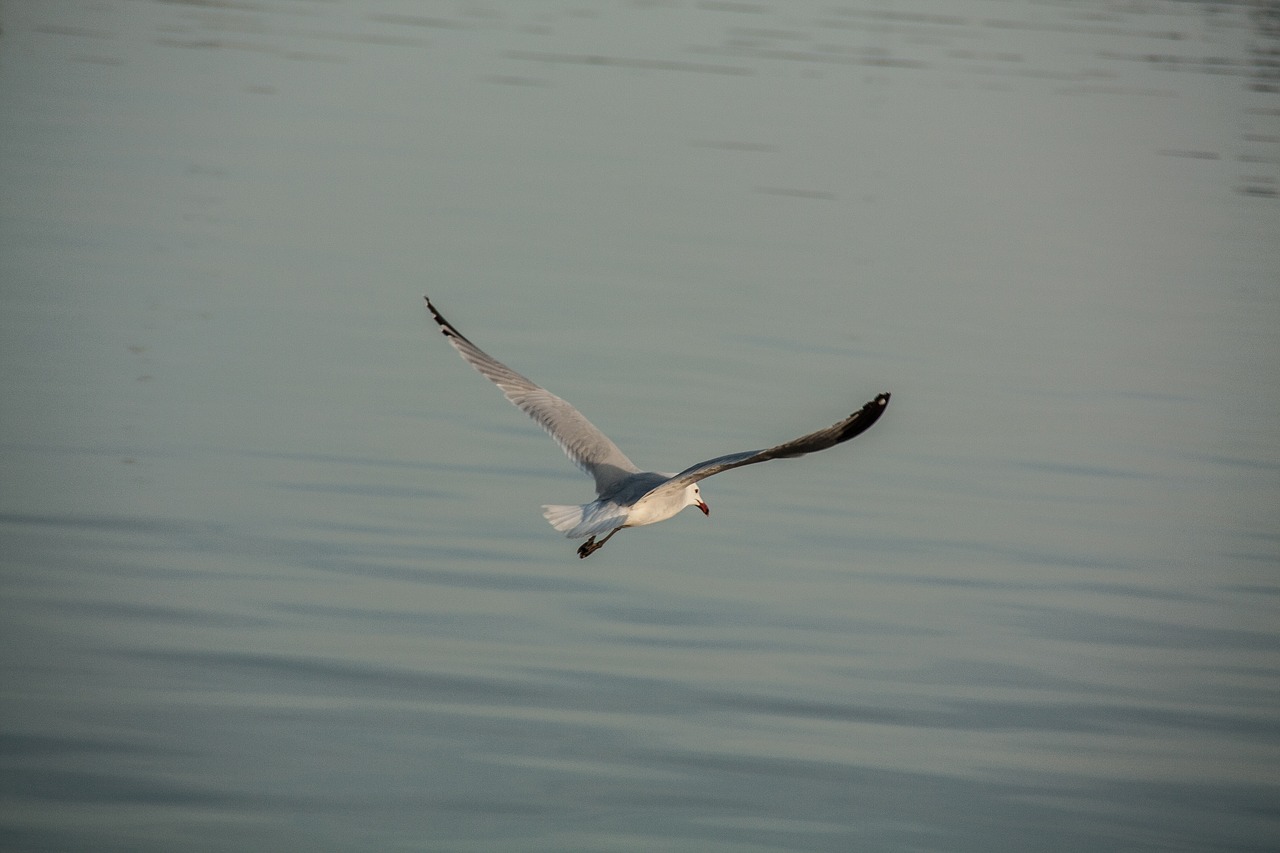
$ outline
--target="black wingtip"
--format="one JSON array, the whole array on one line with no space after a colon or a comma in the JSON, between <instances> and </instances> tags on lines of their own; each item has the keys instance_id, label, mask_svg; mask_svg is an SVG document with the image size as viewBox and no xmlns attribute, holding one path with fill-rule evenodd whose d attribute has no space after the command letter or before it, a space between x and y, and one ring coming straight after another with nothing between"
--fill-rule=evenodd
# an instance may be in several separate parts
<instances>
[{"instance_id":1,"label":"black wingtip","mask_svg":"<svg viewBox=\"0 0 1280 853\"><path fill-rule=\"evenodd\" d=\"M874 399L865 404L861 411L862 415L869 418L871 422L879 418L886 408L891 396L890 392L881 392ZM869 422L866 426L870 426Z\"/></svg>"},{"instance_id":2,"label":"black wingtip","mask_svg":"<svg viewBox=\"0 0 1280 853\"><path fill-rule=\"evenodd\" d=\"M860 434L870 428L879 418L883 414L891 396L889 392L882 392L873 400L866 403L859 411L852 413L837 438L835 443L842 443Z\"/></svg>"},{"instance_id":3,"label":"black wingtip","mask_svg":"<svg viewBox=\"0 0 1280 853\"><path fill-rule=\"evenodd\" d=\"M888 392L881 392L873 400L866 403L856 415L865 416L870 416L873 420L879 416L887 405L892 395Z\"/></svg>"},{"instance_id":4,"label":"black wingtip","mask_svg":"<svg viewBox=\"0 0 1280 853\"><path fill-rule=\"evenodd\" d=\"M442 333L447 337L449 336L462 337L457 331L439 312L431 302L429 296L424 296L425 302L434 319L440 327Z\"/></svg>"}]
</instances>

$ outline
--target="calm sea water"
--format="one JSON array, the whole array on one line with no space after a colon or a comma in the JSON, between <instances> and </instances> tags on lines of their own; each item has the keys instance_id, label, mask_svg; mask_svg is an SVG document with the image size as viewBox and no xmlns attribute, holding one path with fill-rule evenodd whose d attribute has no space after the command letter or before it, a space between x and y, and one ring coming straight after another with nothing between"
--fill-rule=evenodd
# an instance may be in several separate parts
<instances>
[{"instance_id":1,"label":"calm sea water","mask_svg":"<svg viewBox=\"0 0 1280 853\"><path fill-rule=\"evenodd\" d=\"M0 846L6 850L889 851L1275 850L1280 841L1280 87L1273 2L756 2L212 3L55 0L0 8ZM885 418L862 438L821 456L734 471L703 484L712 511L621 534L587 561L542 521L540 503L586 501L590 482L439 337L420 302L424 292L476 342L578 405L642 466L673 471L709 456L768 445L834 421L884 389L895 395Z\"/></svg>"}]
</instances>

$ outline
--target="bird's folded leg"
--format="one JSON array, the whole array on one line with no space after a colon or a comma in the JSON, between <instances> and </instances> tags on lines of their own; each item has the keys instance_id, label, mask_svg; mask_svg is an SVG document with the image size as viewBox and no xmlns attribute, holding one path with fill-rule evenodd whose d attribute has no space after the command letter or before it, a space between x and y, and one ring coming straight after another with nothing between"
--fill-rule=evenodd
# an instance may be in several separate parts
<instances>
[{"instance_id":1,"label":"bird's folded leg","mask_svg":"<svg viewBox=\"0 0 1280 853\"><path fill-rule=\"evenodd\" d=\"M599 542L596 542L594 534L584 544L580 546L577 553L580 558L584 558L600 548L615 534L623 527L615 528Z\"/></svg>"}]
</instances>

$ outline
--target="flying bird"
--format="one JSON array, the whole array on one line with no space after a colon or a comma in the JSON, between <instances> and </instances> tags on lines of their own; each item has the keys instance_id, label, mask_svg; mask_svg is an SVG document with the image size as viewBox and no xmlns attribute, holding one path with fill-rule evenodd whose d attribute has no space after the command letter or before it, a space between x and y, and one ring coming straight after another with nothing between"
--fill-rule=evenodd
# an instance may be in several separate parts
<instances>
[{"instance_id":1,"label":"flying bird","mask_svg":"<svg viewBox=\"0 0 1280 853\"><path fill-rule=\"evenodd\" d=\"M545 519L569 538L589 537L576 551L581 559L591 555L622 529L652 524L672 517L691 505L708 515L710 511L700 492L699 481L724 471L773 459L798 457L843 443L870 428L885 410L891 395L883 392L844 419L830 426L774 447L725 455L698 463L676 474L641 471L620 449L573 406L485 353L445 319L427 297L426 305L448 341L468 363L502 390L507 399L543 427L578 467L595 479L597 499L581 505L543 505Z\"/></svg>"}]
</instances>

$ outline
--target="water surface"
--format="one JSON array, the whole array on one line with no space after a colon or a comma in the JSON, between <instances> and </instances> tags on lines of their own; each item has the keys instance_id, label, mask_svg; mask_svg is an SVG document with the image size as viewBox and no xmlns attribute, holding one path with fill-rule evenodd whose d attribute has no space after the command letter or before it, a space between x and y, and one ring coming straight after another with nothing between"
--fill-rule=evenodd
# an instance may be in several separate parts
<instances>
[{"instance_id":1,"label":"water surface","mask_svg":"<svg viewBox=\"0 0 1280 853\"><path fill-rule=\"evenodd\" d=\"M0 690L0 846L15 850L439 850L444 851L1273 850L1280 835L1280 293L1280 128L1274 11L1269 3L772 3L57 2L6 5L0 35L0 395ZM712 511L621 534L586 562L540 518L539 504L586 500L590 483L440 339L420 302L423 292L479 344L577 404L640 465L672 471L713 455L771 444L834 421L885 389L894 401L876 428L829 455L735 471L703 484Z\"/></svg>"}]
</instances>

